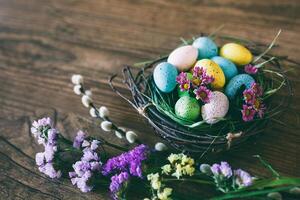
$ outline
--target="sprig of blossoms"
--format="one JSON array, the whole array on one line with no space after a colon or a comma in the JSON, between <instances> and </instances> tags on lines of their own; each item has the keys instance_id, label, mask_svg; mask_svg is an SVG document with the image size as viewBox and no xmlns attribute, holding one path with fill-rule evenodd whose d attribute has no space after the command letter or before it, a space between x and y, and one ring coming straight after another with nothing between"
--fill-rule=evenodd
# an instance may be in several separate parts
<instances>
[{"instance_id":1,"label":"sprig of blossoms","mask_svg":"<svg viewBox=\"0 0 300 200\"><path fill-rule=\"evenodd\" d=\"M260 85L254 82L249 89L244 90L243 93L244 102L243 107L241 111L242 113L242 117L244 121L252 121L254 118L256 114L261 118L262 118L265 112L266 108L262 101L263 90Z\"/></svg>"},{"instance_id":2,"label":"sprig of blossoms","mask_svg":"<svg viewBox=\"0 0 300 200\"><path fill-rule=\"evenodd\" d=\"M147 180L150 181L151 188L153 189L152 196L151 200L171 200L171 196L173 189L169 187L165 187L165 186L166 185L162 184L160 175L159 174L159 173L152 173L147 175ZM146 200L148 200L148 198L143 199Z\"/></svg>"}]
</instances>

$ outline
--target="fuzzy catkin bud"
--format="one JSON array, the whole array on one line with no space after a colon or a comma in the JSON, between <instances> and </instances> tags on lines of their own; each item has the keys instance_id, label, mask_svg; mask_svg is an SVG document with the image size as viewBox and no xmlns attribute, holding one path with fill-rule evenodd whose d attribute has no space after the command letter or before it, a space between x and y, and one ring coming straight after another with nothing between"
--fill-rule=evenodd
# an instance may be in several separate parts
<instances>
[{"instance_id":1,"label":"fuzzy catkin bud","mask_svg":"<svg viewBox=\"0 0 300 200\"><path fill-rule=\"evenodd\" d=\"M82 103L85 107L89 107L92 102L92 100L89 96L85 95L83 95L81 101L82 99Z\"/></svg>"},{"instance_id":2,"label":"fuzzy catkin bud","mask_svg":"<svg viewBox=\"0 0 300 200\"><path fill-rule=\"evenodd\" d=\"M72 74L71 80L73 84L78 85L83 83L83 77L79 74L74 74L73 76Z\"/></svg>"},{"instance_id":3,"label":"fuzzy catkin bud","mask_svg":"<svg viewBox=\"0 0 300 200\"><path fill-rule=\"evenodd\" d=\"M101 127L104 131L108 132L112 130L112 123L108 121L104 121L101 123Z\"/></svg>"},{"instance_id":4,"label":"fuzzy catkin bud","mask_svg":"<svg viewBox=\"0 0 300 200\"><path fill-rule=\"evenodd\" d=\"M108 108L104 106L101 106L99 109L99 114L101 118L105 118L109 116L110 113L109 112Z\"/></svg>"},{"instance_id":5,"label":"fuzzy catkin bud","mask_svg":"<svg viewBox=\"0 0 300 200\"><path fill-rule=\"evenodd\" d=\"M119 132L121 131L116 130L115 133L116 137L119 137L117 138L122 139L123 137L123 133ZM126 129L123 127L117 127L124 132L126 132Z\"/></svg>"},{"instance_id":6,"label":"fuzzy catkin bud","mask_svg":"<svg viewBox=\"0 0 300 200\"><path fill-rule=\"evenodd\" d=\"M278 192L270 192L272 193L268 193L267 197L274 200L282 200L282 195Z\"/></svg>"},{"instance_id":7,"label":"fuzzy catkin bud","mask_svg":"<svg viewBox=\"0 0 300 200\"><path fill-rule=\"evenodd\" d=\"M212 175L211 166L207 164L201 164L200 167L200 171L205 174L208 175Z\"/></svg>"},{"instance_id":8,"label":"fuzzy catkin bud","mask_svg":"<svg viewBox=\"0 0 300 200\"><path fill-rule=\"evenodd\" d=\"M289 193L296 195L300 195L300 188L298 187L293 187L295 188L291 188L289 191Z\"/></svg>"},{"instance_id":9,"label":"fuzzy catkin bud","mask_svg":"<svg viewBox=\"0 0 300 200\"><path fill-rule=\"evenodd\" d=\"M77 95L81 95L82 94L81 89L81 85L75 85L73 88L74 93Z\"/></svg>"},{"instance_id":10,"label":"fuzzy catkin bud","mask_svg":"<svg viewBox=\"0 0 300 200\"><path fill-rule=\"evenodd\" d=\"M158 151L163 151L167 150L167 146L163 143L159 142L155 144L155 150Z\"/></svg>"},{"instance_id":11,"label":"fuzzy catkin bud","mask_svg":"<svg viewBox=\"0 0 300 200\"><path fill-rule=\"evenodd\" d=\"M90 90L86 90L85 92L85 96L86 94L87 96L92 97L92 91Z\"/></svg>"},{"instance_id":12,"label":"fuzzy catkin bud","mask_svg":"<svg viewBox=\"0 0 300 200\"><path fill-rule=\"evenodd\" d=\"M97 117L96 110L97 109L95 109L92 107L91 107L89 112L91 116L91 117L96 118Z\"/></svg>"},{"instance_id":13,"label":"fuzzy catkin bud","mask_svg":"<svg viewBox=\"0 0 300 200\"><path fill-rule=\"evenodd\" d=\"M126 138L129 143L134 143L135 142L137 138L137 134L135 132L131 131L127 131L126 134Z\"/></svg>"}]
</instances>

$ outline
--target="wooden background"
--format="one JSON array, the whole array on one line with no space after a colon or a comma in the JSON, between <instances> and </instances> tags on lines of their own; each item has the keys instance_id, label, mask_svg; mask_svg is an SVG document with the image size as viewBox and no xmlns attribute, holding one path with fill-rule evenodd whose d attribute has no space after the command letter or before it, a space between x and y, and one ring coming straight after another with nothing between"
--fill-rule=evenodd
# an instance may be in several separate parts
<instances>
[{"instance_id":1,"label":"wooden background","mask_svg":"<svg viewBox=\"0 0 300 200\"><path fill-rule=\"evenodd\" d=\"M280 27L283 31L278 42L280 46L274 53L285 55L299 62L300 28L300 4L298 0L274 0L270 1L254 0L250 1L220 0L163 0L159 1L149 0L145 1L133 0L27 0L0 0L0 199L107 199L108 195L103 191L84 194L72 186L68 180L52 181L38 172L33 159L35 154L40 148L30 135L30 122L42 116L49 116L55 119L60 130L68 137L73 137L79 128L87 129L90 134L107 134L108 138L117 142L113 136L102 132L95 126L91 126L91 120L86 109L82 106L79 98L73 93L70 78L73 73L79 73L85 76L85 83L92 88L96 104L109 107L113 119L117 124L133 129L138 132L142 140L152 145L159 140L136 112L115 94L111 90L107 84L107 77L114 73L120 73L123 64L130 64L168 53L179 44L179 37L189 38L202 32L210 33L222 24L226 26L220 33L235 35L259 42L269 43ZM288 66L295 70L289 73L294 83L295 95L291 110L279 119L288 125L284 127L273 123L257 141L244 144L236 150L213 158L206 158L209 163L215 160L228 160L235 167L241 167L253 173L268 174L252 155L259 154L273 165L282 174L293 176L300 176L299 157L300 148L299 137L299 124L296 115L300 111L299 76L299 66ZM129 94L119 78L117 82L118 89Z\"/></svg>"}]
</instances>

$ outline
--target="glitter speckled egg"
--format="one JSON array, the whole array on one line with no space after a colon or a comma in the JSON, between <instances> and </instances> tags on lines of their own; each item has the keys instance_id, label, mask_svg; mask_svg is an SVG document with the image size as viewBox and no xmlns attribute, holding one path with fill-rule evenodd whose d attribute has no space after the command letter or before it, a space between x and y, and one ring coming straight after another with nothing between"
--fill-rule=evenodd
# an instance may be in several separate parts
<instances>
[{"instance_id":1,"label":"glitter speckled egg","mask_svg":"<svg viewBox=\"0 0 300 200\"><path fill-rule=\"evenodd\" d=\"M246 89L250 88L252 83L256 82L255 81L250 75L246 74L241 74L237 75L230 80L225 89L225 93L229 99L233 99L235 96L238 90L243 86L245 86Z\"/></svg>"},{"instance_id":2,"label":"glitter speckled egg","mask_svg":"<svg viewBox=\"0 0 300 200\"><path fill-rule=\"evenodd\" d=\"M217 63L221 68L224 73L226 81L227 82L233 77L238 74L238 72L237 68L234 63L227 59L219 56L214 56L216 57L211 58L211 60Z\"/></svg>"},{"instance_id":3,"label":"glitter speckled egg","mask_svg":"<svg viewBox=\"0 0 300 200\"><path fill-rule=\"evenodd\" d=\"M214 81L211 84L214 89L222 89L225 84L225 76L222 70L219 66L218 64L211 60L207 59L201 59L203 60L199 60L195 65L195 66L202 67L205 69L206 69L207 74L214 77Z\"/></svg>"},{"instance_id":4,"label":"glitter speckled egg","mask_svg":"<svg viewBox=\"0 0 300 200\"><path fill-rule=\"evenodd\" d=\"M162 62L155 67L153 74L154 81L156 85L162 92L168 93L172 91L173 91L177 84L176 79L178 73L176 68L171 64L166 62Z\"/></svg>"},{"instance_id":5,"label":"glitter speckled egg","mask_svg":"<svg viewBox=\"0 0 300 200\"><path fill-rule=\"evenodd\" d=\"M227 97L223 93L218 91L213 91L210 100L210 102L202 106L201 110L202 118L209 124L214 124L218 122L222 118L226 115L229 109L229 102Z\"/></svg>"},{"instance_id":6,"label":"glitter speckled egg","mask_svg":"<svg viewBox=\"0 0 300 200\"><path fill-rule=\"evenodd\" d=\"M198 55L198 50L192 46L190 45L185 45L187 46L183 46L179 47L173 51L171 53L169 56L167 61L175 66L180 71L187 71L193 66L197 59Z\"/></svg>"},{"instance_id":7,"label":"glitter speckled egg","mask_svg":"<svg viewBox=\"0 0 300 200\"><path fill-rule=\"evenodd\" d=\"M192 45L196 48L198 49L198 59L209 58L216 56L218 53L218 48L214 41L211 38L207 37L199 37L194 41Z\"/></svg>"},{"instance_id":8,"label":"glitter speckled egg","mask_svg":"<svg viewBox=\"0 0 300 200\"><path fill-rule=\"evenodd\" d=\"M245 47L239 44L233 43L226 43L220 50L220 56L221 56L230 60L237 65L244 65L249 64L252 60L253 57L251 52Z\"/></svg>"},{"instance_id":9,"label":"glitter speckled egg","mask_svg":"<svg viewBox=\"0 0 300 200\"><path fill-rule=\"evenodd\" d=\"M175 112L177 116L187 120L194 121L199 117L200 113L200 107L197 100L194 98L187 96L183 96L176 102L175 107Z\"/></svg>"}]
</instances>

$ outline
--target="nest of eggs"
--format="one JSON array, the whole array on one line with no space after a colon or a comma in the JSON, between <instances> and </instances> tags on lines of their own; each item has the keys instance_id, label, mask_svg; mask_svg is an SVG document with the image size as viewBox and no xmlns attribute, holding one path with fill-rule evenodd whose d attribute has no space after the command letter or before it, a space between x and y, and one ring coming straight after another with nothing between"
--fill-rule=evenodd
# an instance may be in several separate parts
<instances>
[{"instance_id":1,"label":"nest of eggs","mask_svg":"<svg viewBox=\"0 0 300 200\"><path fill-rule=\"evenodd\" d=\"M232 148L245 141L250 137L258 134L264 131L269 121L274 120L285 110L289 108L292 94L292 87L290 82L282 68L283 63L288 62L287 57L280 57L270 54L266 49L273 47L274 43L271 46L231 37L227 36L217 36L221 44L231 43L243 45L253 56L251 60L260 56L260 63L264 63L264 67L259 69L257 73L251 76L265 91L261 98L266 106L265 112L262 117L255 117L251 120L247 121L243 120L241 112L243 103L243 91L249 87L245 82L246 77L242 77L241 84L233 84L228 80L220 87L209 87L215 97L221 94L221 101L218 97L216 102L213 101L213 106L206 106L212 102L199 102L199 115L190 114L188 109L192 106L191 102L187 102L188 106L185 105L186 99L192 98L195 99L192 91L186 96L178 87L178 83L170 91L159 84L159 80L154 79L166 79L167 74L163 74L163 77L156 77L155 71L162 71L167 62L174 62L170 58L174 51L170 55L162 57L156 60L143 63L143 66L137 74L133 75L131 66L125 66L123 70L123 77L124 81L132 95L132 99L129 99L118 91L113 84L113 80L116 76L112 76L109 81L111 88L137 110L148 122L153 128L157 134L167 141L176 149L188 153L204 154L210 152L220 152ZM243 67L237 66L237 71L234 76L246 75ZM230 84L235 87L234 96L228 93L227 88ZM182 47L195 45L195 40L185 41ZM209 108L220 115L215 118L209 118L215 114L206 113ZM234 53L229 50L229 54L239 55L238 49L233 49ZM228 99L227 105L222 102L222 98ZM177 71L184 71L188 71L177 66ZM216 81L217 75L210 72L210 74L215 76L213 81ZM212 57L205 60L211 62ZM220 47L218 47L217 53L220 51ZM165 84L171 80L165 80Z\"/></svg>"}]
</instances>

